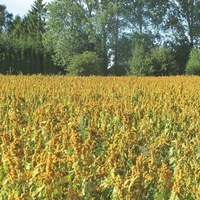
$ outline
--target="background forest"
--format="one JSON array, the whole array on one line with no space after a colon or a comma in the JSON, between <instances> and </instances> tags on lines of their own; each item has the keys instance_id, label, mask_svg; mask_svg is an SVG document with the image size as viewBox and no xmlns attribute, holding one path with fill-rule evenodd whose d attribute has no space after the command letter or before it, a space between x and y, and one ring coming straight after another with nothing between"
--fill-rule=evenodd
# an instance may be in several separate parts
<instances>
[{"instance_id":1,"label":"background forest","mask_svg":"<svg viewBox=\"0 0 200 200\"><path fill-rule=\"evenodd\" d=\"M33 74L37 73L48 74L91 75L144 75L155 76L166 75L189 74L200 75L200 1L194 0L158 0L154 1L144 0L56 0L49 4L45 4L42 0L36 0L33 4L31 8L24 17L17 16L13 17L12 13L8 12L5 5L0 5L0 73L9 74Z\"/></svg>"}]
</instances>

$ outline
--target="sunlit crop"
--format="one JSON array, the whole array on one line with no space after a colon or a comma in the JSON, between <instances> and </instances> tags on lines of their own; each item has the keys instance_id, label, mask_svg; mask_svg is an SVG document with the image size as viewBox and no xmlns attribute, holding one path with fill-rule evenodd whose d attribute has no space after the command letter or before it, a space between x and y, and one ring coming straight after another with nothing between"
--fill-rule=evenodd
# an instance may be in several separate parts
<instances>
[{"instance_id":1,"label":"sunlit crop","mask_svg":"<svg viewBox=\"0 0 200 200\"><path fill-rule=\"evenodd\" d=\"M0 76L0 199L5 200L28 200L32 199L41 200L63 199L76 200L80 199L89 200L122 200L196 200L200 199L200 77L191 76L163 77L77 77L53 76Z\"/></svg>"}]
</instances>

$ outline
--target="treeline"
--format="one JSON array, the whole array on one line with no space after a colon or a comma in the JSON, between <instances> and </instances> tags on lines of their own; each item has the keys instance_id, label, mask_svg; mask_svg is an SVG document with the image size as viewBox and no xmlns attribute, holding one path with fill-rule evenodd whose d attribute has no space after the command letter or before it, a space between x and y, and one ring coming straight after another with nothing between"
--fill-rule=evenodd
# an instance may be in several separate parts
<instances>
[{"instance_id":1,"label":"treeline","mask_svg":"<svg viewBox=\"0 0 200 200\"><path fill-rule=\"evenodd\" d=\"M146 0L80 0L76 1L72 0L55 0L47 5L41 0L35 0L31 8L24 17L17 16L13 17L12 13L9 13L4 5L0 5L0 73L27 74L41 73L44 74L56 74L61 73L72 75L150 75L157 76L162 75L195 74L200 75L200 2L197 0L156 0L152 1Z\"/></svg>"},{"instance_id":2,"label":"treeline","mask_svg":"<svg viewBox=\"0 0 200 200\"><path fill-rule=\"evenodd\" d=\"M5 6L3 5L0 6L0 31L1 35L0 46L0 73L21 73L25 74L42 73L52 73L57 72L57 68L54 64L51 58L53 53L51 50L46 49L43 43L43 35L46 30L46 12L47 12L45 4L42 3L42 1L35 1L35 2L30 11L22 19L19 15L14 18L13 19L13 15L7 11Z\"/></svg>"}]
</instances>

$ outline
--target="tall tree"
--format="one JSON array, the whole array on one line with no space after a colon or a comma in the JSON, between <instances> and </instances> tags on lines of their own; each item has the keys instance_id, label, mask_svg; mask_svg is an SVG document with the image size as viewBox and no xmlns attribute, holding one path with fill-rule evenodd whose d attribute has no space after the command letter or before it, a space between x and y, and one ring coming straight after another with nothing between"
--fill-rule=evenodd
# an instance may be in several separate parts
<instances>
[{"instance_id":1,"label":"tall tree","mask_svg":"<svg viewBox=\"0 0 200 200\"><path fill-rule=\"evenodd\" d=\"M119 56L119 40L123 37L122 30L123 18L122 14L124 10L123 9L123 0L111 0L113 1L101 0L97 1L91 0L73 1L75 0L56 0L51 3L49 7L49 13L48 30L46 34L46 44L48 45L51 40L52 42L52 47L54 50L54 61L58 64L64 67L69 64L74 55L81 54L85 51L92 51L96 52L99 57L103 60L102 65L104 75L108 74L108 69L111 58L110 57L112 54L113 61L116 69L120 65Z\"/></svg>"},{"instance_id":2,"label":"tall tree","mask_svg":"<svg viewBox=\"0 0 200 200\"><path fill-rule=\"evenodd\" d=\"M13 15L6 10L6 6L4 5L0 5L0 71L2 72L7 70L9 69L5 66L10 66L11 64L11 59L13 51L12 42L11 44L11 39L9 38L9 34L12 27L12 23Z\"/></svg>"},{"instance_id":3,"label":"tall tree","mask_svg":"<svg viewBox=\"0 0 200 200\"><path fill-rule=\"evenodd\" d=\"M186 63L187 63L189 57L190 51L193 47L195 47L199 46L200 24L200 2L197 0L170 0L170 7L167 14L166 21L163 31L165 34L163 39L167 45L168 46L169 46L173 53L178 65L179 74L184 74L185 72Z\"/></svg>"},{"instance_id":4,"label":"tall tree","mask_svg":"<svg viewBox=\"0 0 200 200\"><path fill-rule=\"evenodd\" d=\"M4 72L10 68L12 68L13 73L17 73L21 72L26 74L41 73L53 72L56 71L50 57L52 52L48 52L43 43L43 35L46 29L46 21L45 23L46 15L46 6L42 0L36 0L32 6L30 11L22 19L20 16L16 16L11 22L6 30L5 22L3 25L0 43L1 47L1 58L3 58L1 62L4 68L3 70ZM5 16L1 19L6 19ZM6 13L5 11L1 13ZM6 20L3 21L6 22Z\"/></svg>"},{"instance_id":5,"label":"tall tree","mask_svg":"<svg viewBox=\"0 0 200 200\"><path fill-rule=\"evenodd\" d=\"M32 44L32 51L35 56L35 61L37 57L39 58L40 70L40 71L43 75L44 71L44 51L45 51L43 43L43 35L45 31L46 22L45 21L45 16L47 11L46 8L46 4L42 2L44 1L42 0L36 0L32 6L26 18L27 22L26 28L27 28L28 37Z\"/></svg>"},{"instance_id":6,"label":"tall tree","mask_svg":"<svg viewBox=\"0 0 200 200\"><path fill-rule=\"evenodd\" d=\"M107 11L111 14L110 23L109 28L110 26L109 43L111 44L109 47L110 53L111 51L113 65L111 67L111 71L116 75L124 75L126 66L127 66L129 54L131 53L131 49L129 44L130 40L128 37L129 35L127 32L127 22L125 16L127 11L126 10L124 5L125 1L119 0L111 0L113 1L109 1L110 7L111 8ZM126 44L125 41L129 43Z\"/></svg>"},{"instance_id":7,"label":"tall tree","mask_svg":"<svg viewBox=\"0 0 200 200\"><path fill-rule=\"evenodd\" d=\"M84 51L85 43L85 35L84 28L82 25L82 21L84 18L83 7L81 6L79 1L69 0L58 0L52 2L48 7L48 13L49 19L47 23L48 28L45 34L45 43L50 49L52 48L54 52L54 56L53 58L55 63L65 68L69 63L71 59L74 55L82 53Z\"/></svg>"},{"instance_id":8,"label":"tall tree","mask_svg":"<svg viewBox=\"0 0 200 200\"><path fill-rule=\"evenodd\" d=\"M111 57L114 56L114 63L116 66L117 62L117 48L118 50L117 43L119 35L119 1L117 0L109 1L109 2L105 0L99 0L101 1L97 1L96 6L97 4L96 11L97 31L97 33L100 37L101 49L100 47L101 52L101 56L103 60L103 67L104 75L108 75L108 68L110 64L111 61L112 63Z\"/></svg>"},{"instance_id":9,"label":"tall tree","mask_svg":"<svg viewBox=\"0 0 200 200\"><path fill-rule=\"evenodd\" d=\"M198 42L198 41L200 33L200 2L197 0L176 0L177 5L178 5L181 16L182 22L185 32L186 33L187 33L189 37L190 47L192 48L199 43Z\"/></svg>"},{"instance_id":10,"label":"tall tree","mask_svg":"<svg viewBox=\"0 0 200 200\"><path fill-rule=\"evenodd\" d=\"M162 30L166 20L168 11L170 6L170 4L169 0L159 0L155 1L141 0L126 0L126 4L124 5L126 10L126 16L125 16L128 23L128 27L132 32L135 40L141 41L143 44L147 38L151 35L153 36L154 42L155 43L161 44L162 42L161 38L161 34L163 34Z\"/></svg>"},{"instance_id":11,"label":"tall tree","mask_svg":"<svg viewBox=\"0 0 200 200\"><path fill-rule=\"evenodd\" d=\"M76 55L81 54L86 51L95 51L102 59L103 57L104 74L106 74L107 67L108 63L108 51L107 47L108 35L107 26L108 16L106 12L107 1L103 0L99 1L85 0L80 1L68 0L56 0L51 3L48 7L49 11L49 19L47 23L48 29L45 35L46 41L46 45L49 45L54 51L54 62L59 65L65 67L69 64L72 58Z\"/></svg>"},{"instance_id":12,"label":"tall tree","mask_svg":"<svg viewBox=\"0 0 200 200\"><path fill-rule=\"evenodd\" d=\"M6 10L6 6L4 5L0 5L0 33L3 31L9 31L9 30L11 27L12 23L13 15Z\"/></svg>"},{"instance_id":13,"label":"tall tree","mask_svg":"<svg viewBox=\"0 0 200 200\"><path fill-rule=\"evenodd\" d=\"M135 61L130 57L138 58L132 54L142 53L152 53L151 49L155 47L164 45L170 49L179 67L178 72L183 73L189 56L190 50L194 47L199 47L200 23L200 4L199 0L159 0L155 1L139 0L55 0L47 6L42 0L36 0L26 16L22 18L18 16L12 19L12 14L8 13L4 5L0 5L0 58L2 66L10 67L14 66L16 70L21 70L26 73L47 73L47 63L52 55L55 64L65 69L70 63L74 56L78 55L79 59L83 59L82 54L87 51L94 52L102 61L102 70L104 75L111 73L114 75L124 75L126 70L130 62L135 65ZM160 55L163 55L165 51L159 48ZM167 73L163 72L166 75L171 68L168 68ZM142 51L140 48L142 44Z\"/></svg>"}]
</instances>

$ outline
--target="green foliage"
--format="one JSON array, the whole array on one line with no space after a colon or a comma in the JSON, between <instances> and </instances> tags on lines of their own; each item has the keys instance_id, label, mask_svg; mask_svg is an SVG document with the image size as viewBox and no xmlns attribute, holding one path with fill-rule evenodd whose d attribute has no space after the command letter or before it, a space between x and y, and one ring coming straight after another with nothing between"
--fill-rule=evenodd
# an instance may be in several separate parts
<instances>
[{"instance_id":1,"label":"green foliage","mask_svg":"<svg viewBox=\"0 0 200 200\"><path fill-rule=\"evenodd\" d=\"M149 67L151 63L150 57L149 56L145 51L143 45L137 44L135 47L134 51L133 56L130 63L130 71L128 73L131 75L141 75L139 76L146 75L150 75L152 70Z\"/></svg>"},{"instance_id":2,"label":"green foliage","mask_svg":"<svg viewBox=\"0 0 200 200\"><path fill-rule=\"evenodd\" d=\"M0 5L0 34L2 31L9 32L10 28L11 28L13 15L6 10L6 6L4 5Z\"/></svg>"},{"instance_id":3,"label":"green foliage","mask_svg":"<svg viewBox=\"0 0 200 200\"><path fill-rule=\"evenodd\" d=\"M102 73L102 61L97 55L95 52L91 52L87 51L82 54L76 55L75 55L72 59L69 65L66 69L69 75L78 75L82 76L97 75L101 75Z\"/></svg>"},{"instance_id":4,"label":"green foliage","mask_svg":"<svg viewBox=\"0 0 200 200\"><path fill-rule=\"evenodd\" d=\"M44 36L44 43L48 48L52 48L54 52L53 59L54 63L59 66L64 67L69 64L74 55L80 54L87 50L89 45L88 43L90 32L92 33L92 30L87 30L88 21L87 20L88 16L85 16L85 11L83 7L80 2L68 0L58 0L51 3L48 7L48 18L47 24L48 28Z\"/></svg>"},{"instance_id":5,"label":"green foliage","mask_svg":"<svg viewBox=\"0 0 200 200\"><path fill-rule=\"evenodd\" d=\"M56 73L57 71L56 67L53 63L51 59L52 51L47 50L43 43L43 35L46 30L46 6L43 2L43 0L36 0L27 14L22 18L18 16L11 20L10 16L5 9L5 7L0 6L0 22L2 18L4 23L0 23L1 28L2 32L0 36L0 72L6 74L12 69L12 74L19 74L19 72L24 74L43 73ZM3 7L4 11L5 12L1 12Z\"/></svg>"},{"instance_id":6,"label":"green foliage","mask_svg":"<svg viewBox=\"0 0 200 200\"><path fill-rule=\"evenodd\" d=\"M129 74L132 75L141 75L139 76L148 75L152 75L156 76L163 75L169 75L176 74L176 63L170 52L171 51L166 48L162 47L157 47L153 48L149 51L145 51L143 45L139 44L137 44L135 48L133 56L130 65L130 69Z\"/></svg>"},{"instance_id":7,"label":"green foliage","mask_svg":"<svg viewBox=\"0 0 200 200\"><path fill-rule=\"evenodd\" d=\"M188 34L188 36L190 43L191 48L192 48L196 45L199 45L200 24L200 2L197 0L188 1L184 0L177 0L176 3L178 3L179 10L180 14L180 19L179 19L182 23L182 27L184 27L184 32ZM183 22L184 20L184 24Z\"/></svg>"},{"instance_id":8,"label":"green foliage","mask_svg":"<svg viewBox=\"0 0 200 200\"><path fill-rule=\"evenodd\" d=\"M177 66L175 61L169 49L168 49L164 47L156 47L151 50L151 63L153 71L153 75L172 75L177 73Z\"/></svg>"},{"instance_id":9,"label":"green foliage","mask_svg":"<svg viewBox=\"0 0 200 200\"><path fill-rule=\"evenodd\" d=\"M198 49L192 49L190 55L189 60L186 66L186 74L191 75L200 75L200 50Z\"/></svg>"},{"instance_id":10,"label":"green foliage","mask_svg":"<svg viewBox=\"0 0 200 200\"><path fill-rule=\"evenodd\" d=\"M170 42L166 44L170 49L175 60L176 60L177 66L177 73L180 74L185 74L185 71L186 65L188 61L191 47L188 40L185 35L183 38L177 38L172 42Z\"/></svg>"},{"instance_id":11,"label":"green foliage","mask_svg":"<svg viewBox=\"0 0 200 200\"><path fill-rule=\"evenodd\" d=\"M42 73L42 74L63 72L65 67L69 65L73 57L87 51L95 52L102 60L103 75L125 75L131 61L131 65L129 73L135 75L161 75L184 74L190 51L194 47L199 47L200 29L200 2L197 0L190 1L182 0L170 1L172 0L159 0L155 1L141 0L113 0L107 1L103 0L99 1L87 0L78 1L70 0L55 0L47 5L43 0L35 0L31 8L23 18L17 16L13 19L12 14L7 12L5 5L0 5L0 72L5 73L11 66L15 74L18 70L25 74ZM167 45L173 53L174 60L170 52L162 48L163 43ZM132 60L131 59L133 50L135 55ZM154 50L155 46L162 47Z\"/></svg>"}]
</instances>

